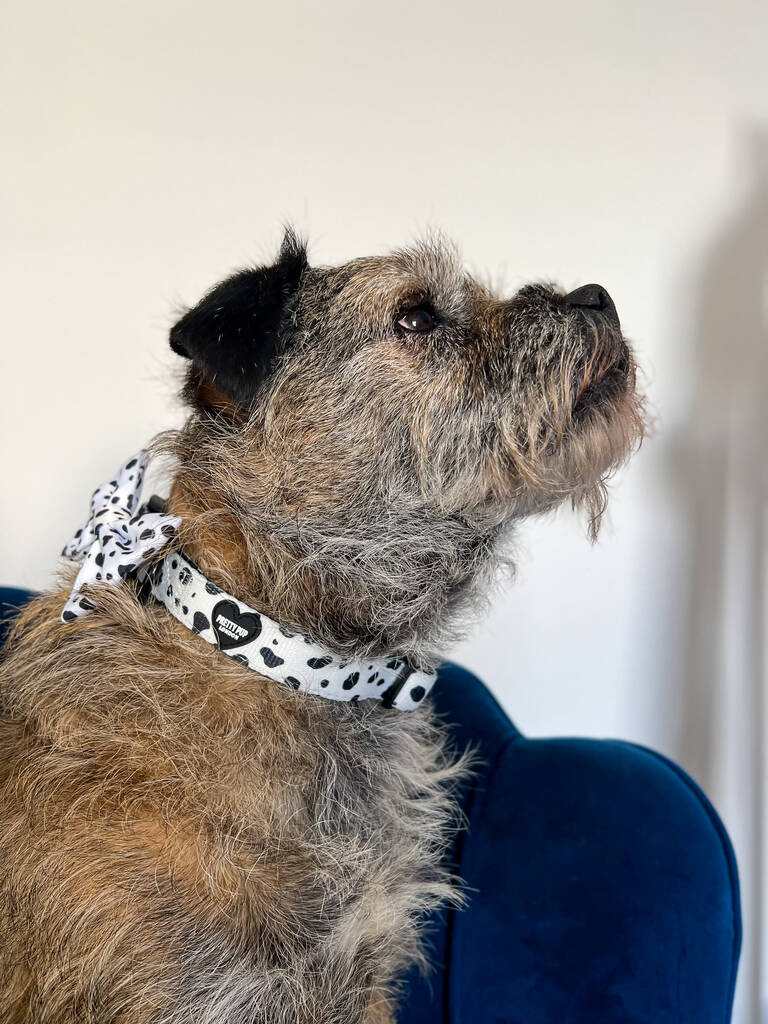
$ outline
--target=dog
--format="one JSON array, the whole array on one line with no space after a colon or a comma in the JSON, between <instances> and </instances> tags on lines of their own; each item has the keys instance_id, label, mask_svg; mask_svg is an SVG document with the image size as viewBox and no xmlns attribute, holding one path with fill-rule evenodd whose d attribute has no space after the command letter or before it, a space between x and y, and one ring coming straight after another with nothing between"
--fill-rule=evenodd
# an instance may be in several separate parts
<instances>
[{"instance_id":1,"label":"dog","mask_svg":"<svg viewBox=\"0 0 768 1024\"><path fill-rule=\"evenodd\" d=\"M553 285L531 284L505 299L465 272L455 249L438 235L388 255L327 267L310 266L304 244L289 230L273 263L241 270L217 285L172 326L169 345L185 362L186 424L153 440L148 454L173 460L168 501L137 505L136 459L94 496L91 521L65 551L83 564L64 567L59 585L27 606L14 625L0 671L0 1002L6 1024L384 1024L395 1020L398 977L422 955L419 927L426 912L458 893L440 858L456 824L454 789L467 764L448 749L427 695L441 654L483 599L517 521L569 502L585 510L594 536L605 506L607 480L643 437L644 419L634 360L609 294L596 284L566 294Z\"/></svg>"}]
</instances>

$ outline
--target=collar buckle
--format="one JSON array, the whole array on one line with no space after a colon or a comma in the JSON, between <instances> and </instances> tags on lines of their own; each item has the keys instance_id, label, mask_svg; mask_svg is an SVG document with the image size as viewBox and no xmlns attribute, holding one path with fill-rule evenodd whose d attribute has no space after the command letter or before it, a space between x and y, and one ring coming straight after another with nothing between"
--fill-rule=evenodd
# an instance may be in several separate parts
<instances>
[{"instance_id":1,"label":"collar buckle","mask_svg":"<svg viewBox=\"0 0 768 1024\"><path fill-rule=\"evenodd\" d=\"M407 661L405 661L397 676L381 695L381 706L387 708L393 708L396 700L402 691L409 678L415 673L416 669Z\"/></svg>"}]
</instances>

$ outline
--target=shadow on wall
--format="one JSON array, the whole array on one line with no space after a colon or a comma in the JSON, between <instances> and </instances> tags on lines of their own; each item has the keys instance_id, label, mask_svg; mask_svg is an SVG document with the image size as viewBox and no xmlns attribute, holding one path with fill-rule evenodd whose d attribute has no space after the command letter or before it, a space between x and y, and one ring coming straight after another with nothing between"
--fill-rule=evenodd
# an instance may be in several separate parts
<instances>
[{"instance_id":1,"label":"shadow on wall","mask_svg":"<svg viewBox=\"0 0 768 1024\"><path fill-rule=\"evenodd\" d=\"M713 241L701 268L691 368L694 378L689 424L677 446L675 471L678 484L683 488L692 556L688 598L689 614L685 644L685 674L680 743L681 757L706 787L713 782L718 693L731 668L749 672L754 694L760 693L763 642L761 631L763 524L766 493L766 441L768 437L768 332L766 328L766 281L768 277L768 131L754 134L747 140L754 179L739 208ZM744 664L736 665L725 648L729 589L739 587L738 602L750 619L741 623L741 635L749 650L743 650ZM740 632L735 623L727 631Z\"/></svg>"},{"instance_id":2,"label":"shadow on wall","mask_svg":"<svg viewBox=\"0 0 768 1024\"><path fill-rule=\"evenodd\" d=\"M683 591L686 604L678 754L682 763L720 805L736 845L742 877L746 931L742 971L748 978L749 1020L759 1020L761 859L763 838L766 754L764 728L765 643L764 628L766 578L768 475L768 331L766 327L768 268L768 128L744 132L740 156L750 164L742 201L712 240L694 284L698 291L691 356L692 396L689 417L675 446L671 469L680 495L689 543L690 575Z\"/></svg>"}]
</instances>

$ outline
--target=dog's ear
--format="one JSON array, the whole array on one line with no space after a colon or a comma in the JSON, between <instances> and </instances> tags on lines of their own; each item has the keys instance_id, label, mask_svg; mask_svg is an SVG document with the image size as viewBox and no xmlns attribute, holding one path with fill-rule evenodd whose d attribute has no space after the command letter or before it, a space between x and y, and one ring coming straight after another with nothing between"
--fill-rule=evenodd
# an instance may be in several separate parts
<instances>
[{"instance_id":1,"label":"dog's ear","mask_svg":"<svg viewBox=\"0 0 768 1024\"><path fill-rule=\"evenodd\" d=\"M223 403L246 404L251 401L260 385L267 376L280 347L282 326L307 266L306 247L289 228L285 234L277 260L273 264L238 272L217 285L195 306L186 312L170 331L170 344L173 351L191 360L187 395L192 387L200 401L205 393L218 395Z\"/></svg>"}]
</instances>

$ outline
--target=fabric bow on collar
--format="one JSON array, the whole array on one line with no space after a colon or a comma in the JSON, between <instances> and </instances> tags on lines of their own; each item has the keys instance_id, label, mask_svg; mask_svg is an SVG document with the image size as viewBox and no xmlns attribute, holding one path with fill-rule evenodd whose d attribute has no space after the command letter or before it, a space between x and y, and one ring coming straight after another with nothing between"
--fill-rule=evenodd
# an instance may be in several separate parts
<instances>
[{"instance_id":1,"label":"fabric bow on collar","mask_svg":"<svg viewBox=\"0 0 768 1024\"><path fill-rule=\"evenodd\" d=\"M62 612L61 621L68 622L91 611L95 606L80 591L88 583L106 583L117 587L131 574L151 558L173 538L181 521L176 515L140 511L139 501L148 455L143 449L123 465L114 478L97 489L92 496L90 517L63 549L63 557L83 562L70 596Z\"/></svg>"}]
</instances>

